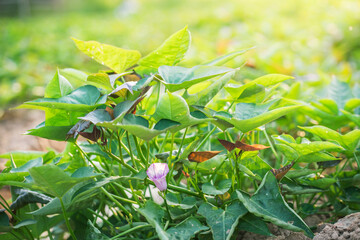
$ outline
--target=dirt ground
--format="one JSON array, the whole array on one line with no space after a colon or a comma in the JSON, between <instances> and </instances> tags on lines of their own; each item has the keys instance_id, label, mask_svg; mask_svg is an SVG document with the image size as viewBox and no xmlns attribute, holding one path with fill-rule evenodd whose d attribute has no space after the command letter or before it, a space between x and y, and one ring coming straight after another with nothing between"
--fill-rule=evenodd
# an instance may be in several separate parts
<instances>
[{"instance_id":1,"label":"dirt ground","mask_svg":"<svg viewBox=\"0 0 360 240\"><path fill-rule=\"evenodd\" d=\"M18 109L20 110L9 110L0 115L0 154L12 151L30 150L41 151L46 151L50 148L54 149L57 151L63 151L65 144L61 142L53 141L32 136L23 134L29 129L33 128L44 120L44 112L36 110ZM4 187L0 189L0 194L6 199L11 198L8 187ZM7 160L5 159L0 159L0 172L4 167L4 165Z\"/></svg>"}]
</instances>

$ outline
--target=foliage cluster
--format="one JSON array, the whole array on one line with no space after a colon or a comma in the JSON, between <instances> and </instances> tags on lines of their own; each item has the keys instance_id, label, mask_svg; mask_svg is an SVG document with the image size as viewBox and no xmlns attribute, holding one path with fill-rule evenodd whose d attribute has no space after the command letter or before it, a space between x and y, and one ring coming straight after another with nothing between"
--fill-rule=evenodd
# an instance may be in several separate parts
<instances>
[{"instance_id":1,"label":"foliage cluster","mask_svg":"<svg viewBox=\"0 0 360 240\"><path fill-rule=\"evenodd\" d=\"M269 74L251 80L243 78L241 68L224 67L228 62L245 53L248 49L233 52L190 68L177 66L188 51L190 44L190 33L186 27L172 35L159 47L142 58L139 51L128 50L97 42L73 39L78 49L110 70L90 74L74 69L59 69L46 87L44 97L23 103L19 108L39 109L45 111L45 121L29 130L28 134L54 140L68 142L64 152L14 152L0 155L9 159L8 166L0 175L0 185L11 185L13 200L11 205L3 204L10 217L4 212L0 212L2 239L40 238L46 236L52 239L64 237L68 231L73 239L190 239L195 236L199 239L234 239L242 230L271 236L265 222L269 221L285 229L304 232L310 238L313 234L302 218L319 213L325 213L335 217L358 211L360 207L359 183L360 151L358 145L360 137L360 86L350 81L344 82L334 79L324 90L326 96L318 101L307 101L302 84L289 76L280 74ZM165 163L169 169L162 168L163 175L154 180L155 173L150 175L149 171L157 171L155 163ZM166 188L159 192L157 181L166 181Z\"/></svg>"}]
</instances>

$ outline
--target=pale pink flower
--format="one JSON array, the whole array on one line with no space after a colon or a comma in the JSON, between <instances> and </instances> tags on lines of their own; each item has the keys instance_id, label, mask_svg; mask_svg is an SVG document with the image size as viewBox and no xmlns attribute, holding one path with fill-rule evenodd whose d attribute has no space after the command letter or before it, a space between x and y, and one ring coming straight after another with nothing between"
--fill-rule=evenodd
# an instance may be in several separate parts
<instances>
[{"instance_id":1,"label":"pale pink flower","mask_svg":"<svg viewBox=\"0 0 360 240\"><path fill-rule=\"evenodd\" d=\"M150 180L154 182L157 188L161 191L163 191L167 189L166 175L168 174L169 170L169 168L167 164L165 163L154 163L150 165L146 172Z\"/></svg>"}]
</instances>

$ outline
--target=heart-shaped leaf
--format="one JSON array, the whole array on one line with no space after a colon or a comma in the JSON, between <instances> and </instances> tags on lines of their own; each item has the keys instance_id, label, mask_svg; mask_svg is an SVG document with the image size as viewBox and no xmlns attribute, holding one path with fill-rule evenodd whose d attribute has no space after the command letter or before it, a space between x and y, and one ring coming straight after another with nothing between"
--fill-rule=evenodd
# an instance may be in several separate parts
<instances>
[{"instance_id":1,"label":"heart-shaped leaf","mask_svg":"<svg viewBox=\"0 0 360 240\"><path fill-rule=\"evenodd\" d=\"M172 92L182 89L186 89L196 84L211 78L228 73L229 72L233 71L233 69L224 67L210 66L203 66L201 65L190 68L181 67L177 66L170 66L164 65L159 68L159 73L167 89Z\"/></svg>"},{"instance_id":2,"label":"heart-shaped leaf","mask_svg":"<svg viewBox=\"0 0 360 240\"><path fill-rule=\"evenodd\" d=\"M184 240L189 240L195 236L195 234L201 231L208 230L208 227L202 225L197 219L193 217L189 217L182 222L171 228L166 231L169 235L169 239Z\"/></svg>"},{"instance_id":3,"label":"heart-shaped leaf","mask_svg":"<svg viewBox=\"0 0 360 240\"><path fill-rule=\"evenodd\" d=\"M117 73L121 73L130 67L137 63L141 56L140 52L133 50L128 50L112 46L107 44L103 44L95 41L83 41L73 38L74 41L78 49L80 50L90 57L94 59L101 64L106 66L110 68Z\"/></svg>"},{"instance_id":4,"label":"heart-shaped leaf","mask_svg":"<svg viewBox=\"0 0 360 240\"><path fill-rule=\"evenodd\" d=\"M235 202L230 205L224 210L216 207L208 203L203 203L199 208L198 213L206 218L206 223L210 226L213 236L213 240L229 240L231 237L238 223L239 219L247 213L246 209L243 205L238 202Z\"/></svg>"},{"instance_id":5,"label":"heart-shaped leaf","mask_svg":"<svg viewBox=\"0 0 360 240\"><path fill-rule=\"evenodd\" d=\"M268 172L265 176L259 188L251 198L245 193L236 190L239 200L244 204L248 211L259 217L261 217L270 222L286 229L294 231L302 231L308 236L312 238L314 235L312 232L302 219L296 214L294 210L290 208L286 202L281 194L277 181L274 175Z\"/></svg>"},{"instance_id":6,"label":"heart-shaped leaf","mask_svg":"<svg viewBox=\"0 0 360 240\"><path fill-rule=\"evenodd\" d=\"M68 95L69 93L73 91L73 88L69 81L59 73L59 70L58 70L53 78L47 85L45 89L44 96L46 98L59 98Z\"/></svg>"},{"instance_id":7,"label":"heart-shaped leaf","mask_svg":"<svg viewBox=\"0 0 360 240\"><path fill-rule=\"evenodd\" d=\"M161 98L154 114L153 113L153 117L158 120L163 119L168 119L180 123L181 125L171 130L172 132L176 132L183 128L194 125L202 123L211 120L207 118L197 118L192 116L189 111L189 108L185 100L181 96L167 92Z\"/></svg>"},{"instance_id":8,"label":"heart-shaped leaf","mask_svg":"<svg viewBox=\"0 0 360 240\"><path fill-rule=\"evenodd\" d=\"M190 45L190 33L188 30L187 26L172 35L166 40L165 40L163 44L152 52L150 53L139 61L139 65L142 66L155 69L163 65L168 65L172 66L175 65L182 60Z\"/></svg>"},{"instance_id":9,"label":"heart-shaped leaf","mask_svg":"<svg viewBox=\"0 0 360 240\"><path fill-rule=\"evenodd\" d=\"M16 108L24 108L45 110L46 108L67 110L68 111L74 111L83 112L90 111L94 109L104 103L99 102L100 98L100 94L99 90L95 87L90 85L86 85L75 90L69 94L65 96L58 98L44 98L26 102Z\"/></svg>"},{"instance_id":10,"label":"heart-shaped leaf","mask_svg":"<svg viewBox=\"0 0 360 240\"><path fill-rule=\"evenodd\" d=\"M205 194L214 195L221 195L228 191L231 187L232 183L231 179L223 179L225 180L221 180L221 181L214 185L208 182L204 183L202 186L202 190Z\"/></svg>"},{"instance_id":11,"label":"heart-shaped leaf","mask_svg":"<svg viewBox=\"0 0 360 240\"><path fill-rule=\"evenodd\" d=\"M221 119L231 124L236 128L244 133L245 133L263 125L270 122L295 110L301 106L294 106L282 107L269 111L268 112L268 108L275 102L271 101L271 102L263 104L247 103L240 103L236 105L235 116L232 118L223 115L217 114L214 117Z\"/></svg>"},{"instance_id":12,"label":"heart-shaped leaf","mask_svg":"<svg viewBox=\"0 0 360 240\"><path fill-rule=\"evenodd\" d=\"M236 73L233 71L228 73L213 81L213 83L209 86L202 90L196 93L192 94L190 94L186 91L183 95L183 97L189 105L193 105L194 104L202 106L204 106L212 100L215 96L226 84L234 75Z\"/></svg>"}]
</instances>

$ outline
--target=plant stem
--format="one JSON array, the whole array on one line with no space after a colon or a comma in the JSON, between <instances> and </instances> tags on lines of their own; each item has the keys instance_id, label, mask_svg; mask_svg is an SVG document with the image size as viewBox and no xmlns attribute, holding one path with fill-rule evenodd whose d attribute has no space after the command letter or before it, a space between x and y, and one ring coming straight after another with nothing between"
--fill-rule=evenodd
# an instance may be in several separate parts
<instances>
[{"instance_id":1,"label":"plant stem","mask_svg":"<svg viewBox=\"0 0 360 240\"><path fill-rule=\"evenodd\" d=\"M126 136L128 144L129 150L129 154L131 158L131 160L133 163L133 164L135 168L136 164L132 150L129 137L129 134L126 130Z\"/></svg>"},{"instance_id":2,"label":"plant stem","mask_svg":"<svg viewBox=\"0 0 360 240\"><path fill-rule=\"evenodd\" d=\"M99 214L97 213L93 210L89 208L86 209L94 215L98 217L104 221L104 223L108 224L109 226L113 227L113 224L110 222L105 218Z\"/></svg>"},{"instance_id":3,"label":"plant stem","mask_svg":"<svg viewBox=\"0 0 360 240\"><path fill-rule=\"evenodd\" d=\"M168 204L167 203L166 196L167 190L166 188L165 192L162 192L161 194L164 200L165 206L170 219L171 222L172 220L172 219Z\"/></svg>"},{"instance_id":4,"label":"plant stem","mask_svg":"<svg viewBox=\"0 0 360 240\"><path fill-rule=\"evenodd\" d=\"M207 133L207 134L201 142L194 151L198 151L206 142L211 135L213 134L216 129L216 125L211 131Z\"/></svg>"},{"instance_id":5,"label":"plant stem","mask_svg":"<svg viewBox=\"0 0 360 240\"><path fill-rule=\"evenodd\" d=\"M360 168L360 161L357 157L355 152L355 150L353 154L354 156L358 166L358 171Z\"/></svg>"},{"instance_id":6,"label":"plant stem","mask_svg":"<svg viewBox=\"0 0 360 240\"><path fill-rule=\"evenodd\" d=\"M265 136L267 140L270 145L270 147L278 162L282 161L281 160L276 151L273 145L273 144L270 139L266 131L265 126L263 131Z\"/></svg>"},{"instance_id":7,"label":"plant stem","mask_svg":"<svg viewBox=\"0 0 360 240\"><path fill-rule=\"evenodd\" d=\"M113 195L106 190L105 189L104 187L99 188L102 190L102 191L111 201L115 203L115 205L119 207L124 213L130 217L131 220L132 218L132 216L130 212L121 204L113 197Z\"/></svg>"},{"instance_id":8,"label":"plant stem","mask_svg":"<svg viewBox=\"0 0 360 240\"><path fill-rule=\"evenodd\" d=\"M101 172L97 167L92 161L90 158L83 150L78 144L77 142L74 142L75 145L79 150L82 154L84 159L86 158L91 164L95 170L99 173L101 173Z\"/></svg>"},{"instance_id":9,"label":"plant stem","mask_svg":"<svg viewBox=\"0 0 360 240\"><path fill-rule=\"evenodd\" d=\"M183 193L189 195L197 197L201 197L201 194L196 192L191 191L184 188L169 184L168 183L168 188L175 191ZM155 184L151 182L152 185L156 185Z\"/></svg>"},{"instance_id":10,"label":"plant stem","mask_svg":"<svg viewBox=\"0 0 360 240\"><path fill-rule=\"evenodd\" d=\"M61 196L60 198L59 198L62 210L65 220L66 225L70 234L73 239L73 240L77 240L77 239L70 225L70 223L68 217L66 213L66 210Z\"/></svg>"},{"instance_id":11,"label":"plant stem","mask_svg":"<svg viewBox=\"0 0 360 240\"><path fill-rule=\"evenodd\" d=\"M162 153L164 147L167 141L167 139L170 133L171 132L167 131L164 139L163 140L159 150L159 153Z\"/></svg>"},{"instance_id":12,"label":"plant stem","mask_svg":"<svg viewBox=\"0 0 360 240\"><path fill-rule=\"evenodd\" d=\"M146 160L143 153L141 148L137 140L137 137L133 135L133 137L137 151L141 161L146 167L147 165Z\"/></svg>"},{"instance_id":13,"label":"plant stem","mask_svg":"<svg viewBox=\"0 0 360 240\"><path fill-rule=\"evenodd\" d=\"M129 233L142 228L150 227L153 225L149 224L144 224L146 225L140 225L129 229L109 239L110 240L114 240Z\"/></svg>"},{"instance_id":14,"label":"plant stem","mask_svg":"<svg viewBox=\"0 0 360 240\"><path fill-rule=\"evenodd\" d=\"M182 147L183 147L184 141L186 137L187 132L189 128L190 127L187 127L184 132L183 137L181 141L180 145L178 149L178 152L175 158L176 161L179 157L180 156Z\"/></svg>"},{"instance_id":15,"label":"plant stem","mask_svg":"<svg viewBox=\"0 0 360 240\"><path fill-rule=\"evenodd\" d=\"M123 161L118 157L112 153L108 152L107 152L111 157L120 163L129 170L133 173L136 174L139 172L132 167Z\"/></svg>"}]
</instances>

